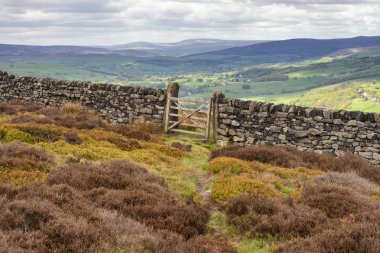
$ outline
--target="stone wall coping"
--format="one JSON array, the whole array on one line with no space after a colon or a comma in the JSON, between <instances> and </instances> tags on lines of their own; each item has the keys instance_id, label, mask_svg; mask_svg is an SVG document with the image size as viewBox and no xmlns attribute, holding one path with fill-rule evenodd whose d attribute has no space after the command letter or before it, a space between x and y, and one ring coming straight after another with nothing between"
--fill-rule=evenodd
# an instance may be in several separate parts
<instances>
[{"instance_id":1,"label":"stone wall coping","mask_svg":"<svg viewBox=\"0 0 380 253\"><path fill-rule=\"evenodd\" d=\"M380 114L378 113L363 112L359 111L335 110L331 110L322 108L306 107L299 106L295 105L277 104L266 102L250 101L246 101L238 99L230 98L219 99L219 105L225 105L229 107L240 108L240 110L248 110L252 112L267 112L271 114L275 115L276 112L291 113L295 116L300 116L308 118L320 117L327 120L341 120L346 123L352 120L360 121L361 122L380 123Z\"/></svg>"}]
</instances>

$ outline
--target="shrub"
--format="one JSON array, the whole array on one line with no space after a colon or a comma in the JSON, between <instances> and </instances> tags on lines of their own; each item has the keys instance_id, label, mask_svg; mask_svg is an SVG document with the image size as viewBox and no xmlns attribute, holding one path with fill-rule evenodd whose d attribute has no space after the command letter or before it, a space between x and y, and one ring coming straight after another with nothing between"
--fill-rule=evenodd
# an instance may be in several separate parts
<instances>
[{"instance_id":1,"label":"shrub","mask_svg":"<svg viewBox=\"0 0 380 253\"><path fill-rule=\"evenodd\" d=\"M158 151L163 154L170 157L179 158L186 156L186 152L185 154L183 151L176 148L174 148L170 146L154 143L144 143L143 146L143 148L150 149L156 151Z\"/></svg>"},{"instance_id":2,"label":"shrub","mask_svg":"<svg viewBox=\"0 0 380 253\"><path fill-rule=\"evenodd\" d=\"M54 142L59 140L61 135L61 132L53 129L41 126L21 126L16 128L31 135L36 142Z\"/></svg>"},{"instance_id":3,"label":"shrub","mask_svg":"<svg viewBox=\"0 0 380 253\"><path fill-rule=\"evenodd\" d=\"M241 147L232 146L213 151L210 160L223 156L226 157L231 157L248 161L257 161L271 164L277 166L289 168L298 168L300 167L327 171L348 172L355 172L360 176L368 179L376 183L380 183L380 171L379 167L370 163L366 160L358 156L347 154L338 158L327 154L319 154L312 152L306 152L300 151L295 148L289 146L283 147L277 147L260 145L256 146Z\"/></svg>"},{"instance_id":4,"label":"shrub","mask_svg":"<svg viewBox=\"0 0 380 253\"><path fill-rule=\"evenodd\" d=\"M187 144L179 142L173 142L171 145L172 147L177 148L183 151L187 152L191 152L192 148L192 145L191 144Z\"/></svg>"},{"instance_id":5,"label":"shrub","mask_svg":"<svg viewBox=\"0 0 380 253\"><path fill-rule=\"evenodd\" d=\"M356 173L350 172L342 173L336 172L334 173L329 173L316 177L315 182L318 184L334 184L350 188L356 191L360 192L364 194L371 195L380 194L380 186L368 180L357 175Z\"/></svg>"},{"instance_id":6,"label":"shrub","mask_svg":"<svg viewBox=\"0 0 380 253\"><path fill-rule=\"evenodd\" d=\"M58 108L54 107L44 107L42 108L36 112L43 115L44 115L50 118L54 118L56 116L61 114L62 113Z\"/></svg>"},{"instance_id":7,"label":"shrub","mask_svg":"<svg viewBox=\"0 0 380 253\"><path fill-rule=\"evenodd\" d=\"M234 196L244 193L255 193L270 197L279 196L280 194L272 187L257 180L241 175L243 176L235 176L229 177L223 176L216 180L212 188L211 196L215 201L222 202Z\"/></svg>"},{"instance_id":8,"label":"shrub","mask_svg":"<svg viewBox=\"0 0 380 253\"><path fill-rule=\"evenodd\" d=\"M35 138L31 135L30 134L19 130L14 128L9 128L11 129L6 129L6 132L4 137L3 138L5 142L12 142L19 141L31 144L35 143Z\"/></svg>"},{"instance_id":9,"label":"shrub","mask_svg":"<svg viewBox=\"0 0 380 253\"><path fill-rule=\"evenodd\" d=\"M57 216L58 208L51 203L47 201L35 199L31 198L30 201L22 200L17 200L11 201L5 204L3 208L3 212L0 218L0 227L4 230L22 229L28 232L32 232L39 229L51 219L55 216Z\"/></svg>"},{"instance_id":10,"label":"shrub","mask_svg":"<svg viewBox=\"0 0 380 253\"><path fill-rule=\"evenodd\" d=\"M282 253L304 252L315 253L342 252L351 252L374 253L380 252L380 228L379 223L359 223L357 224L351 224L347 226L341 226L335 229L326 230L309 238L303 239L296 239L282 245L275 250L275 252Z\"/></svg>"},{"instance_id":11,"label":"shrub","mask_svg":"<svg viewBox=\"0 0 380 253\"><path fill-rule=\"evenodd\" d=\"M136 131L125 125L118 124L116 125L112 125L107 127L107 130L112 131L116 133L120 134L127 137L139 140L148 141L152 138L151 137L149 133L141 131Z\"/></svg>"},{"instance_id":12,"label":"shrub","mask_svg":"<svg viewBox=\"0 0 380 253\"><path fill-rule=\"evenodd\" d=\"M49 118L45 117L36 116L28 115L20 115L20 116L13 118L10 121L10 123L15 124L29 123L44 124L49 124L51 125L56 123L55 121Z\"/></svg>"},{"instance_id":13,"label":"shrub","mask_svg":"<svg viewBox=\"0 0 380 253\"><path fill-rule=\"evenodd\" d=\"M39 183L43 182L47 179L48 175L48 172L44 171L27 171L19 169L6 170L2 169L0 169L0 183L5 184L9 184L18 186L20 185L24 185L34 183Z\"/></svg>"},{"instance_id":14,"label":"shrub","mask_svg":"<svg viewBox=\"0 0 380 253\"><path fill-rule=\"evenodd\" d=\"M327 216L331 218L342 218L347 216L351 214L357 214L370 211L376 209L377 206L373 200L371 200L365 196L355 192L348 188L336 185L326 184L309 184L304 186L301 197L300 201L305 204L311 207L316 208L326 213Z\"/></svg>"},{"instance_id":15,"label":"shrub","mask_svg":"<svg viewBox=\"0 0 380 253\"><path fill-rule=\"evenodd\" d=\"M247 232L253 237L260 235L265 237L268 235L276 237L288 238L294 236L299 236L304 237L310 235L319 225L324 223L327 219L325 215L320 211L301 204L296 204L290 199L269 199L259 195L241 195L229 200L224 207L231 223L241 230L243 232Z\"/></svg>"},{"instance_id":16,"label":"shrub","mask_svg":"<svg viewBox=\"0 0 380 253\"><path fill-rule=\"evenodd\" d=\"M133 139L128 139L126 143L127 143L128 149L141 149L142 147L142 146L138 141Z\"/></svg>"},{"instance_id":17,"label":"shrub","mask_svg":"<svg viewBox=\"0 0 380 253\"><path fill-rule=\"evenodd\" d=\"M67 166L53 171L50 175L48 182L49 185L62 184L67 184L79 190L85 191L89 191L96 188L123 189L134 186L145 186L144 183L148 184L149 183L163 187L166 187L165 181L161 178L149 173L146 169L127 162L117 161L119 162L111 162L96 166L90 163ZM143 181L144 182L137 182L136 179Z\"/></svg>"},{"instance_id":18,"label":"shrub","mask_svg":"<svg viewBox=\"0 0 380 253\"><path fill-rule=\"evenodd\" d=\"M105 225L106 233L112 235L114 252L161 252L165 253L176 252L181 252L181 244L184 238L177 234L163 230L158 231L148 227L141 223L128 217L126 217L115 212L106 210L102 210L99 215L100 215L102 224Z\"/></svg>"},{"instance_id":19,"label":"shrub","mask_svg":"<svg viewBox=\"0 0 380 253\"><path fill-rule=\"evenodd\" d=\"M83 164L76 164L60 169L54 170L46 183L15 188L0 186L0 233L1 251L8 250L12 252L161 252L165 253L178 252L234 252L228 245L213 238L207 238L199 235L205 231L208 216L204 209L191 201L185 202L170 192L163 179L148 172L144 169L126 162L113 162L99 165ZM192 238L187 242L184 238Z\"/></svg>"},{"instance_id":20,"label":"shrub","mask_svg":"<svg viewBox=\"0 0 380 253\"><path fill-rule=\"evenodd\" d=\"M28 101L20 101L14 100L7 103L14 108L16 108L17 112L36 112L40 110L43 106L34 102Z\"/></svg>"},{"instance_id":21,"label":"shrub","mask_svg":"<svg viewBox=\"0 0 380 253\"><path fill-rule=\"evenodd\" d=\"M162 126L159 124L153 122L141 120L140 120L133 123L132 127L135 131L144 132L151 134L161 134L163 131Z\"/></svg>"},{"instance_id":22,"label":"shrub","mask_svg":"<svg viewBox=\"0 0 380 253\"><path fill-rule=\"evenodd\" d=\"M64 112L62 113L72 115L76 116L85 113L86 111L85 107L81 106L83 105L72 103L65 103L61 108L61 112Z\"/></svg>"},{"instance_id":23,"label":"shrub","mask_svg":"<svg viewBox=\"0 0 380 253\"><path fill-rule=\"evenodd\" d=\"M183 252L190 253L234 253L237 251L229 245L224 241L217 240L212 238L208 238L204 236L199 236L194 238L193 238L185 242L183 248L182 247Z\"/></svg>"},{"instance_id":24,"label":"shrub","mask_svg":"<svg viewBox=\"0 0 380 253\"><path fill-rule=\"evenodd\" d=\"M127 134L124 135L127 136L127 137L139 140L148 141L151 139L150 135L148 133L140 131L135 131L133 130L131 131Z\"/></svg>"},{"instance_id":25,"label":"shrub","mask_svg":"<svg viewBox=\"0 0 380 253\"><path fill-rule=\"evenodd\" d=\"M106 140L109 142L115 145L122 150L126 151L130 151L136 149L141 149L142 147L140 143L136 140L130 139L131 140L126 140L121 138L111 137L107 138Z\"/></svg>"},{"instance_id":26,"label":"shrub","mask_svg":"<svg viewBox=\"0 0 380 253\"><path fill-rule=\"evenodd\" d=\"M78 219L74 219L65 215L62 211L49 201L36 199L31 199L27 200L17 200L9 201L3 208L0 218L0 229L7 231L20 231L13 243L18 245L25 250L30 250L34 249L38 252L85 252L92 251L99 247L101 243L101 234L99 227L93 226L91 228L87 221L82 218ZM16 239L19 239L18 244Z\"/></svg>"},{"instance_id":27,"label":"shrub","mask_svg":"<svg viewBox=\"0 0 380 253\"><path fill-rule=\"evenodd\" d=\"M115 145L105 141L84 140L82 144L78 145L73 145L69 144L61 140L53 143L39 143L38 145L44 148L49 151L68 157L72 156L83 159L92 160L101 160L124 159L128 159L130 156L115 146Z\"/></svg>"},{"instance_id":28,"label":"shrub","mask_svg":"<svg viewBox=\"0 0 380 253\"><path fill-rule=\"evenodd\" d=\"M0 245L1 245L0 249L0 253L10 253L8 252L16 253L20 253L25 252L17 243L13 243L14 237L15 237L13 233L8 232L4 232L0 230ZM29 251L32 252L34 251Z\"/></svg>"},{"instance_id":29,"label":"shrub","mask_svg":"<svg viewBox=\"0 0 380 253\"><path fill-rule=\"evenodd\" d=\"M60 110L56 108L50 107L44 108L39 110L38 112L48 117L49 121L51 121L56 125L64 126L68 128L87 129L92 129L100 127L104 127L104 123L97 114L93 111L87 110L86 108L79 105L69 103L62 106Z\"/></svg>"},{"instance_id":30,"label":"shrub","mask_svg":"<svg viewBox=\"0 0 380 253\"><path fill-rule=\"evenodd\" d=\"M86 164L73 164L66 168L53 171L48 180L48 184L57 184L65 183L79 190L88 192L90 200L105 208L119 211L125 215L131 217L157 229L164 229L181 234L187 238L200 234L205 230L208 217L207 212L195 203L182 204L175 196L171 194L163 179L149 173L144 169L126 162L112 162L97 166Z\"/></svg>"},{"instance_id":31,"label":"shrub","mask_svg":"<svg viewBox=\"0 0 380 253\"><path fill-rule=\"evenodd\" d=\"M33 122L37 122L38 118L38 117L30 115L20 115L20 116L13 118L12 118L10 122L14 124L25 123Z\"/></svg>"},{"instance_id":32,"label":"shrub","mask_svg":"<svg viewBox=\"0 0 380 253\"><path fill-rule=\"evenodd\" d=\"M7 103L0 103L0 114L2 113L10 115L13 115L17 114L17 109L13 106Z\"/></svg>"},{"instance_id":33,"label":"shrub","mask_svg":"<svg viewBox=\"0 0 380 253\"><path fill-rule=\"evenodd\" d=\"M255 171L262 172L269 172L283 179L296 179L301 176L307 177L321 175L319 174L324 174L324 172L319 170L314 170L303 168L286 168L273 166L269 164L262 163L254 161L250 163L251 168Z\"/></svg>"},{"instance_id":34,"label":"shrub","mask_svg":"<svg viewBox=\"0 0 380 253\"><path fill-rule=\"evenodd\" d=\"M209 170L210 172L220 174L218 173L237 175L242 173L251 171L250 165L248 162L234 158L220 157L210 161L209 166Z\"/></svg>"},{"instance_id":35,"label":"shrub","mask_svg":"<svg viewBox=\"0 0 380 253\"><path fill-rule=\"evenodd\" d=\"M64 115L59 115L53 119L58 123L58 124L68 128L87 129L92 129L105 126L104 125L104 124L99 117L94 114L94 113L87 112L82 114L77 115L73 115L69 114L70 115L62 114Z\"/></svg>"},{"instance_id":36,"label":"shrub","mask_svg":"<svg viewBox=\"0 0 380 253\"><path fill-rule=\"evenodd\" d=\"M378 184L380 184L380 167L370 163L370 162L361 157L349 154L347 154L343 156L338 158L337 161L332 162L330 167L326 169L329 170L340 172L354 172L358 174L360 176Z\"/></svg>"},{"instance_id":37,"label":"shrub","mask_svg":"<svg viewBox=\"0 0 380 253\"><path fill-rule=\"evenodd\" d=\"M71 133L65 133L65 141L70 144L73 145L78 145L82 144L82 140L78 135L78 134L74 132L69 132Z\"/></svg>"},{"instance_id":38,"label":"shrub","mask_svg":"<svg viewBox=\"0 0 380 253\"><path fill-rule=\"evenodd\" d=\"M7 132L8 131L4 128L0 127L0 141L4 139Z\"/></svg>"},{"instance_id":39,"label":"shrub","mask_svg":"<svg viewBox=\"0 0 380 253\"><path fill-rule=\"evenodd\" d=\"M0 168L25 170L27 171L36 170L45 171L49 166L53 164L53 157L44 150L32 147L29 146L20 142L15 142L7 144L0 145Z\"/></svg>"},{"instance_id":40,"label":"shrub","mask_svg":"<svg viewBox=\"0 0 380 253\"><path fill-rule=\"evenodd\" d=\"M222 156L235 158L248 161L258 161L264 163L269 163L276 166L285 167L289 168L292 167L302 167L302 159L299 154L301 152L296 149L289 147L278 147L259 145L257 146L248 146L243 148L236 146L231 146L219 149L212 152L211 156L211 160Z\"/></svg>"}]
</instances>

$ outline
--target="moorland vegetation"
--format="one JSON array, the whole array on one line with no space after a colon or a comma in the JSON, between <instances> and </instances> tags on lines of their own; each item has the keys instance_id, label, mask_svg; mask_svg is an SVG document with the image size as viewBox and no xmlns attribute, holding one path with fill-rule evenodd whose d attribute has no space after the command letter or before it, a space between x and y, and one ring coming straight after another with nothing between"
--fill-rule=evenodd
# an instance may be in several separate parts
<instances>
[{"instance_id":1,"label":"moorland vegetation","mask_svg":"<svg viewBox=\"0 0 380 253\"><path fill-rule=\"evenodd\" d=\"M380 252L380 168L357 156L347 155L337 158L327 155L299 151L290 147L276 147L262 146L217 148L213 145L184 139L179 136L164 136L159 127L147 122L138 122L132 126L111 124L99 118L97 114L75 104L67 104L60 108L45 107L27 102L0 103L0 252L212 252Z\"/></svg>"}]
</instances>

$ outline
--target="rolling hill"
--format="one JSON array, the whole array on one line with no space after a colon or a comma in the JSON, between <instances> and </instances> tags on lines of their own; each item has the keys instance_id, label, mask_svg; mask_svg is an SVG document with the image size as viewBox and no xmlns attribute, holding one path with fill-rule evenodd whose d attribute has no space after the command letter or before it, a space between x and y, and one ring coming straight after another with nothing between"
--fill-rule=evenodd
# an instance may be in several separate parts
<instances>
[{"instance_id":1,"label":"rolling hill","mask_svg":"<svg viewBox=\"0 0 380 253\"><path fill-rule=\"evenodd\" d=\"M15 60L22 58L33 59L44 57L62 57L82 55L112 55L135 56L143 57L148 56L153 56L147 52L135 50L120 50L116 51L103 48L80 46L38 46L22 45L0 44L0 59L4 59Z\"/></svg>"},{"instance_id":2,"label":"rolling hill","mask_svg":"<svg viewBox=\"0 0 380 253\"><path fill-rule=\"evenodd\" d=\"M140 42L136 42L120 45L111 46L106 48L114 50L136 50L148 52L154 55L161 56L183 56L193 54L204 53L219 50L250 45L267 42L266 41L252 40L229 40L207 39L189 39L178 42L170 43L160 43Z\"/></svg>"},{"instance_id":3,"label":"rolling hill","mask_svg":"<svg viewBox=\"0 0 380 253\"><path fill-rule=\"evenodd\" d=\"M223 47L252 42L245 41L189 40L176 43L160 44L141 42L107 48L65 46L38 46L0 45L0 69L17 75L45 77L68 80L87 80L95 82L107 82L131 85L164 88L169 81L178 81L181 85L181 95L202 98L209 98L214 91L221 91L230 97L302 104L310 106L317 105L354 110L378 111L378 105L371 100L360 103L361 97L354 96L343 104L333 103L331 99L325 103L315 104L308 94L300 98L300 96L312 90L338 84L380 81L380 37L359 37L348 39L315 40L311 39L298 39L268 42L240 47L235 47L218 51L218 47ZM186 54L207 49L213 52L178 57L168 56L159 56L159 54ZM331 89L332 94L339 90Z\"/></svg>"},{"instance_id":4,"label":"rolling hill","mask_svg":"<svg viewBox=\"0 0 380 253\"><path fill-rule=\"evenodd\" d=\"M327 40L305 39L295 39L279 41L275 41L240 47L233 48L207 53L188 56L188 58L197 59L202 59L232 57L256 57L281 55L286 56L290 60L299 60L317 57L320 57L328 55L340 50L347 49L380 46L380 36L375 37L359 37L344 39L331 39Z\"/></svg>"},{"instance_id":5,"label":"rolling hill","mask_svg":"<svg viewBox=\"0 0 380 253\"><path fill-rule=\"evenodd\" d=\"M163 43L135 42L122 45L93 47L87 46L67 46L63 45L41 46L20 45L0 44L0 58L9 59L47 57L66 56L87 55L91 54L96 55L113 55L130 56L143 57L166 56L174 57L202 53L230 48L255 44L265 42L265 41L224 40L209 39L194 39L171 43Z\"/></svg>"}]
</instances>

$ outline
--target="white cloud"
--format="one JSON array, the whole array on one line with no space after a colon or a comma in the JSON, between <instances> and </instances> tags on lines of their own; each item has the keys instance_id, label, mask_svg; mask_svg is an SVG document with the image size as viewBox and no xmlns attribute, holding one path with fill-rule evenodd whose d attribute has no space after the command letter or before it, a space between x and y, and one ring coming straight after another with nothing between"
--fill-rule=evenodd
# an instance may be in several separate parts
<instances>
[{"instance_id":1,"label":"white cloud","mask_svg":"<svg viewBox=\"0 0 380 253\"><path fill-rule=\"evenodd\" d=\"M380 0L364 0L360 1L342 0L216 0L116 0L0 0L0 43L37 44L83 44L87 45L106 44L118 44L137 40L158 41L174 41L188 38L209 37L232 39L282 39L298 37L328 38L333 37L350 37L360 35L380 35Z\"/></svg>"}]
</instances>

